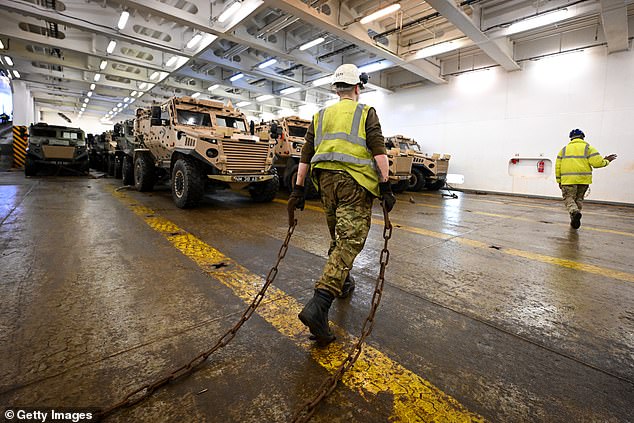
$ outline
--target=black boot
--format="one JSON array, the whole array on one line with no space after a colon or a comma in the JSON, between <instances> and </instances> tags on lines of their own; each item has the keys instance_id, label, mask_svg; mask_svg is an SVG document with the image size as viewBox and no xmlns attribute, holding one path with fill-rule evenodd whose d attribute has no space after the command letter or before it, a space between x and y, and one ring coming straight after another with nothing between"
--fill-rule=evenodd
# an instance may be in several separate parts
<instances>
[{"instance_id":1,"label":"black boot","mask_svg":"<svg viewBox=\"0 0 634 423\"><path fill-rule=\"evenodd\" d=\"M581 226L581 219L582 215L580 211L576 211L571 214L571 222L570 224L572 228L577 229Z\"/></svg>"},{"instance_id":2,"label":"black boot","mask_svg":"<svg viewBox=\"0 0 634 423\"><path fill-rule=\"evenodd\" d=\"M335 340L335 337L330 330L328 320L328 312L335 296L328 291L323 289L316 289L313 297L305 306L298 316L301 322L309 328L313 336L310 338L316 340L318 346L323 347Z\"/></svg>"},{"instance_id":3,"label":"black boot","mask_svg":"<svg viewBox=\"0 0 634 423\"><path fill-rule=\"evenodd\" d=\"M344 299L348 297L354 290L355 288L355 280L350 273L349 273L345 280L343 285L342 288L341 293L338 298Z\"/></svg>"}]
</instances>

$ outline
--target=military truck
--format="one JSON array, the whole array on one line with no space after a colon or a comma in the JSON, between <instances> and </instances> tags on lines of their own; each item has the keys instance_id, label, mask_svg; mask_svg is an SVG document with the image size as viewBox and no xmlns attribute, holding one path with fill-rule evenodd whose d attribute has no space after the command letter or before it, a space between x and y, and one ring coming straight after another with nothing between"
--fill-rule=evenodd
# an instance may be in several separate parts
<instances>
[{"instance_id":1,"label":"military truck","mask_svg":"<svg viewBox=\"0 0 634 423\"><path fill-rule=\"evenodd\" d=\"M60 168L72 169L79 173L87 173L89 169L89 160L84 131L78 128L50 125L43 123L39 123L30 125L27 151L25 163L25 176L35 176L40 168L56 166Z\"/></svg>"},{"instance_id":2,"label":"military truck","mask_svg":"<svg viewBox=\"0 0 634 423\"><path fill-rule=\"evenodd\" d=\"M422 152L418 143L414 140L401 135L397 135L390 137L386 137L386 146L389 148L399 148L401 152L413 157L412 172L409 181L408 190L413 191L420 191L424 188L431 190L439 190L445 185L449 162L451 155L434 153L430 155Z\"/></svg>"},{"instance_id":3,"label":"military truck","mask_svg":"<svg viewBox=\"0 0 634 423\"><path fill-rule=\"evenodd\" d=\"M105 133L101 134L88 134L87 139L88 152L89 156L89 161L90 167L96 170L100 171L107 172L106 153L105 144L106 142Z\"/></svg>"},{"instance_id":4,"label":"military truck","mask_svg":"<svg viewBox=\"0 0 634 423\"><path fill-rule=\"evenodd\" d=\"M115 124L111 137L115 145L110 153L112 157L111 161L113 164L113 177L121 178L124 185L134 185L134 180L133 172L134 166L133 160L134 158L134 151L140 147L139 141L135 135L135 119L129 119Z\"/></svg>"},{"instance_id":5,"label":"military truck","mask_svg":"<svg viewBox=\"0 0 634 423\"><path fill-rule=\"evenodd\" d=\"M398 148L387 148L387 153L389 168L389 179L393 192L400 193L409 188L409 183L412 173L412 168L414 157L402 151Z\"/></svg>"},{"instance_id":6,"label":"military truck","mask_svg":"<svg viewBox=\"0 0 634 423\"><path fill-rule=\"evenodd\" d=\"M231 106L216 101L198 100L190 97L172 98L160 106L137 110L136 125L136 134L139 147L134 150L134 185L138 191L151 191L158 179L170 179L173 200L179 208L193 207L202 199L207 182L217 187L247 188L252 199L257 202L268 202L273 200L279 188L279 179L273 165L275 143L261 139L249 131L245 115Z\"/></svg>"}]
</instances>

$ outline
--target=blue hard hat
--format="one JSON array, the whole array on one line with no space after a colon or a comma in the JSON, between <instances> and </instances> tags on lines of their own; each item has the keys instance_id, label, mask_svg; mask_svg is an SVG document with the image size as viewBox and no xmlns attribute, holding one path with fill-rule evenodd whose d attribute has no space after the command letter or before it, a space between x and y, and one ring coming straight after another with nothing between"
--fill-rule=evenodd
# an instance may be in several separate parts
<instances>
[{"instance_id":1,"label":"blue hard hat","mask_svg":"<svg viewBox=\"0 0 634 423\"><path fill-rule=\"evenodd\" d=\"M584 132L579 129L572 129L574 130L570 131L569 137L570 139L579 138L584 139L585 137L585 136Z\"/></svg>"}]
</instances>

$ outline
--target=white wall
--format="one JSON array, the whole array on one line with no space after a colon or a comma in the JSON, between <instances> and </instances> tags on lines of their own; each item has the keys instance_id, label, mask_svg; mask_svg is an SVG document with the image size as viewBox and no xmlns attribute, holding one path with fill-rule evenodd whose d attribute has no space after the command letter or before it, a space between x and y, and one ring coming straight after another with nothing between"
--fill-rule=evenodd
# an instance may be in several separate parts
<instances>
[{"instance_id":1,"label":"white wall","mask_svg":"<svg viewBox=\"0 0 634 423\"><path fill-rule=\"evenodd\" d=\"M385 136L400 134L415 138L425 151L452 154L449 172L465 174L464 188L490 191L559 197L560 193L553 174L541 179L508 176L508 160L515 156L550 158L554 163L557 153L568 140L569 130L580 127L586 134L586 140L604 155L615 153L620 157L605 169L596 169L589 199L629 203L634 203L634 51L629 51L607 55L607 47L597 47L583 51L523 62L521 71L507 73L499 68L472 72L449 78L449 84L404 90L391 95L372 93L364 94L361 101L373 105L377 110Z\"/></svg>"},{"instance_id":2,"label":"white wall","mask_svg":"<svg viewBox=\"0 0 634 423\"><path fill-rule=\"evenodd\" d=\"M38 122L43 122L52 125L58 125L74 127L79 127L86 133L100 134L108 130L112 130L114 125L103 124L98 118L93 118L84 116L79 120L77 120L75 115L71 113L67 113L67 115L73 122L69 123L61 117L55 112L44 110L38 110Z\"/></svg>"},{"instance_id":3,"label":"white wall","mask_svg":"<svg viewBox=\"0 0 634 423\"><path fill-rule=\"evenodd\" d=\"M13 95L13 125L22 125L27 126L34 122L34 105L30 90L24 81L14 79L12 83Z\"/></svg>"}]
</instances>

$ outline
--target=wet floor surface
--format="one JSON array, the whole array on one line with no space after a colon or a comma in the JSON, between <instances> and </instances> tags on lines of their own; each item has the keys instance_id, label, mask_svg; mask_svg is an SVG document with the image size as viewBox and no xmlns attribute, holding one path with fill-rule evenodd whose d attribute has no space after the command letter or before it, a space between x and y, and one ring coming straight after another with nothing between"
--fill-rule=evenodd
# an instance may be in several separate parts
<instances>
[{"instance_id":1,"label":"wet floor surface","mask_svg":"<svg viewBox=\"0 0 634 423\"><path fill-rule=\"evenodd\" d=\"M402 193L391 217L395 227L390 244L391 253L382 302L364 356L354 371L318 409L312 422L454 421L535 422L634 422L634 208L587 203L580 231L570 229L561 201L458 193L459 199L445 198L437 193ZM166 187L149 194L121 189L115 180L74 177L24 178L20 173L1 173L0 186L0 406L108 407L136 388L150 383L212 346L238 320L272 265L286 232L285 195L268 204L255 204L239 192L223 191L207 195L202 205L194 210L177 210ZM194 373L159 390L146 401L108 417L109 422L284 422L321 385L352 338L359 334L370 305L382 241L381 215L377 206L366 247L354 264L357 289L349 300L336 300L329 316L339 339L327 350L314 349L295 315L312 293L312 286L325 262L328 240L325 218L317 202L308 202L269 296L228 346L214 354Z\"/></svg>"}]
</instances>

